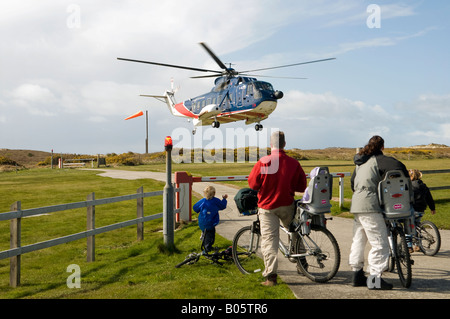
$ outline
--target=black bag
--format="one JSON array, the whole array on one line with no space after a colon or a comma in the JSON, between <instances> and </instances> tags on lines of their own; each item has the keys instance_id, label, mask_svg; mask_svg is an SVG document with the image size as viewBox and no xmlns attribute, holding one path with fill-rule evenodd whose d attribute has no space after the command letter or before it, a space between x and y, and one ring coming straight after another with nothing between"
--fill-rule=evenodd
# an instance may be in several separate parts
<instances>
[{"instance_id":1,"label":"black bag","mask_svg":"<svg viewBox=\"0 0 450 319\"><path fill-rule=\"evenodd\" d=\"M257 191L253 190L249 188L243 188L238 191L234 198L237 207L240 213L244 215L249 215L256 214L257 212L257 203L258 205Z\"/></svg>"}]
</instances>

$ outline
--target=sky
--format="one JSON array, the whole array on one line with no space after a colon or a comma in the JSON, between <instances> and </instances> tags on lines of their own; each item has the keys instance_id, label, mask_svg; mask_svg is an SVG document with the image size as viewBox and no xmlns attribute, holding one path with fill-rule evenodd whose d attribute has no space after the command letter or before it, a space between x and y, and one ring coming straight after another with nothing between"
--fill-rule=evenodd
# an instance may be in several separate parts
<instances>
[{"instance_id":1,"label":"sky","mask_svg":"<svg viewBox=\"0 0 450 319\"><path fill-rule=\"evenodd\" d=\"M287 148L311 149L333 147L363 147L372 135L382 135L386 147L412 146L433 143L450 145L450 71L449 52L450 2L434 0L383 1L341 0L304 1L300 0L236 0L222 1L190 0L152 1L3 0L0 5L0 148L48 151L59 153L98 154L134 152L144 154L146 131L145 116L125 121L126 117L142 110L149 113L149 152L163 151L164 136L173 136L175 146L217 147L250 145L264 146L271 131L280 129L286 133ZM117 57L212 69L219 68L198 43L205 42L224 63L232 63L236 71L269 67L332 57L336 60L261 72L261 75L308 78L303 80L275 78L261 78L285 93L275 111L262 123L264 127L256 141L250 137L241 139L239 134L253 136L254 127L243 122L224 124L218 129L206 127L194 136L190 135L193 125L184 118L172 116L165 104L140 94L163 94L173 81L178 102L206 93L213 87L213 79L190 79L191 76L204 75L192 71L121 61Z\"/></svg>"}]
</instances>

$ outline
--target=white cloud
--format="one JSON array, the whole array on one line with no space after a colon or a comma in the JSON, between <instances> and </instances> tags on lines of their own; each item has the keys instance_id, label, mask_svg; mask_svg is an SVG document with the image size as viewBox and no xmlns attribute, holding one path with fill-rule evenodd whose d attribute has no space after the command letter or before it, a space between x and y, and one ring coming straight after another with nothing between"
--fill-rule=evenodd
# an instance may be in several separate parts
<instances>
[{"instance_id":1,"label":"white cloud","mask_svg":"<svg viewBox=\"0 0 450 319\"><path fill-rule=\"evenodd\" d=\"M30 102L31 103L35 102L40 103L50 103L54 101L55 97L53 93L47 88L34 84L23 84L16 88L12 93L12 98L19 101L21 103L26 103Z\"/></svg>"},{"instance_id":2,"label":"white cloud","mask_svg":"<svg viewBox=\"0 0 450 319\"><path fill-rule=\"evenodd\" d=\"M321 148L331 146L345 146L356 147L375 134L385 137L387 145L394 146L407 146L421 144L435 143L450 144L450 116L448 112L448 106L450 102L450 96L420 95L415 101L401 104L394 108L377 104L371 105L364 102L341 97L329 92L320 94L297 91L289 91L279 103L276 110L267 122L284 130L294 137L294 147L305 148Z\"/></svg>"},{"instance_id":3,"label":"white cloud","mask_svg":"<svg viewBox=\"0 0 450 319\"><path fill-rule=\"evenodd\" d=\"M10 93L11 101L11 105L25 108L29 112L34 115L43 116L54 116L56 113L54 107L54 103L58 100L55 96L48 88L35 84L28 84L23 84L16 88Z\"/></svg>"}]
</instances>

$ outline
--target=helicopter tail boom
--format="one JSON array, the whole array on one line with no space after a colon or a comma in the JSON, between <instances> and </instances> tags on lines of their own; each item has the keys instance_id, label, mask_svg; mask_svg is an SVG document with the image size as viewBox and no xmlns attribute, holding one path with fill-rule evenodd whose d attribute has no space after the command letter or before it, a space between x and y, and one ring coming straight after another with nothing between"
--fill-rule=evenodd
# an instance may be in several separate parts
<instances>
[{"instance_id":1,"label":"helicopter tail boom","mask_svg":"<svg viewBox=\"0 0 450 319\"><path fill-rule=\"evenodd\" d=\"M170 91L166 91L164 95L141 95L139 96L147 97L151 97L156 99L167 104L169 111L175 116L186 116L177 111L176 105L177 105L174 97L174 93Z\"/></svg>"}]
</instances>

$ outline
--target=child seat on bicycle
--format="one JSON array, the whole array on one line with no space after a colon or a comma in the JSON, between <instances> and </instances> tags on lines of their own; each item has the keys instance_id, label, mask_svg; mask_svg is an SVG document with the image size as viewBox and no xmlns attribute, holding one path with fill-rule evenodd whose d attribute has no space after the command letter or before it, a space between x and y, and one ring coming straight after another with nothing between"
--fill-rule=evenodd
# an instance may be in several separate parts
<instances>
[{"instance_id":1,"label":"child seat on bicycle","mask_svg":"<svg viewBox=\"0 0 450 319\"><path fill-rule=\"evenodd\" d=\"M413 205L412 204L414 200L410 178L405 176L401 170L391 170L386 173L384 179L379 182L378 189L379 202L387 219L402 219L411 217L414 213Z\"/></svg>"},{"instance_id":2,"label":"child seat on bicycle","mask_svg":"<svg viewBox=\"0 0 450 319\"><path fill-rule=\"evenodd\" d=\"M329 172L328 167L315 167L310 174L310 181L301 201L297 201L297 206L301 206L303 210L307 210L311 214L321 214L329 212L331 207L330 201L332 196L332 176Z\"/></svg>"},{"instance_id":3,"label":"child seat on bicycle","mask_svg":"<svg viewBox=\"0 0 450 319\"><path fill-rule=\"evenodd\" d=\"M332 195L332 176L329 172L328 167L315 167L310 174L310 181L301 200L296 200L296 209L294 221L295 221L299 224L303 224L306 222L310 215L312 215L312 222L323 226L323 214L330 212L332 206L330 202ZM308 233L306 230L302 233Z\"/></svg>"}]
</instances>

